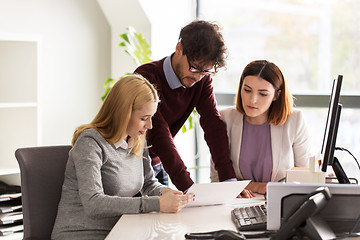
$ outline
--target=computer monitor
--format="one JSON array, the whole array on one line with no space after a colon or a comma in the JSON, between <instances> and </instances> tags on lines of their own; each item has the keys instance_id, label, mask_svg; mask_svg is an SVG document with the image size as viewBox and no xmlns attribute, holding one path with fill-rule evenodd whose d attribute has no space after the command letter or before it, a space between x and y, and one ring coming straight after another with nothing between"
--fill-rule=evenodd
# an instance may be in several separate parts
<instances>
[{"instance_id":1,"label":"computer monitor","mask_svg":"<svg viewBox=\"0 0 360 240\"><path fill-rule=\"evenodd\" d=\"M334 153L336 145L336 141L341 112L342 106L339 102L341 86L342 84L342 80L343 76L339 75L337 79L334 79L329 104L326 124L321 152L323 157L322 162L322 171L325 172L327 171L327 166L330 165L333 169L336 176L340 184L341 183L350 183L350 182L340 163L336 157L334 157Z\"/></svg>"}]
</instances>

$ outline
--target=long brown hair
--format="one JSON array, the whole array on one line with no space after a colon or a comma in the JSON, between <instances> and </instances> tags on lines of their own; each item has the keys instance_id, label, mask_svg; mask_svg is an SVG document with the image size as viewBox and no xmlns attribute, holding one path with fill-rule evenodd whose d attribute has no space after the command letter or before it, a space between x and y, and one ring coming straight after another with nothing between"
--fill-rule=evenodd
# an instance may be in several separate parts
<instances>
[{"instance_id":1,"label":"long brown hair","mask_svg":"<svg viewBox=\"0 0 360 240\"><path fill-rule=\"evenodd\" d=\"M263 79L272 84L275 90L275 94L276 100L271 104L269 112L268 120L270 124L281 125L285 123L288 117L288 116L292 114L293 98L287 87L287 85L283 75L280 69L273 63L266 60L257 60L248 64L243 71L241 76L239 85L238 90L235 101L236 109L243 114L245 114L245 112L242 104L241 91L244 80L246 76L257 76Z\"/></svg>"},{"instance_id":2,"label":"long brown hair","mask_svg":"<svg viewBox=\"0 0 360 240\"><path fill-rule=\"evenodd\" d=\"M91 123L82 125L77 128L73 134L72 145L74 145L80 134L84 129L95 128L111 145L126 137L126 131L132 112L135 110L141 109L144 105L150 102L159 102L159 98L155 87L143 77L140 75L134 74L122 78L114 84L104 101L99 111ZM139 138L133 140L134 142L132 152L137 155L140 153L144 145L145 137L144 135Z\"/></svg>"}]
</instances>

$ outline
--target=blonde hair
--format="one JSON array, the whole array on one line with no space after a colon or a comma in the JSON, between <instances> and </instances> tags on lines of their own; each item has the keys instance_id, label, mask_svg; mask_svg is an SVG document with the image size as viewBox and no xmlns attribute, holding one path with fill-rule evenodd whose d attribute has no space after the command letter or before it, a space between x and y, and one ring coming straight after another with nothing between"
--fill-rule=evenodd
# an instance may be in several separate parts
<instances>
[{"instance_id":1,"label":"blonde hair","mask_svg":"<svg viewBox=\"0 0 360 240\"><path fill-rule=\"evenodd\" d=\"M126 137L126 130L128 126L132 112L135 110L141 109L144 105L150 102L159 102L159 98L155 87L146 79L140 75L134 74L122 78L115 83L105 99L99 111L91 123L82 125L77 128L73 134L72 145L74 145L82 131L91 128L96 129L111 145ZM142 135L140 138L132 139L134 144L131 150L134 154L139 155L144 147L145 135Z\"/></svg>"},{"instance_id":2,"label":"blonde hair","mask_svg":"<svg viewBox=\"0 0 360 240\"><path fill-rule=\"evenodd\" d=\"M271 104L269 112L268 120L270 124L274 124L275 126L284 124L289 116L292 114L292 110L294 102L293 97L288 89L286 82L282 73L280 69L273 63L266 60L257 60L248 64L243 71L240 80L238 91L236 96L235 101L236 108L240 113L245 114L245 112L242 103L241 91L244 80L246 76L257 76L265 80L273 85L275 92L276 100Z\"/></svg>"}]
</instances>

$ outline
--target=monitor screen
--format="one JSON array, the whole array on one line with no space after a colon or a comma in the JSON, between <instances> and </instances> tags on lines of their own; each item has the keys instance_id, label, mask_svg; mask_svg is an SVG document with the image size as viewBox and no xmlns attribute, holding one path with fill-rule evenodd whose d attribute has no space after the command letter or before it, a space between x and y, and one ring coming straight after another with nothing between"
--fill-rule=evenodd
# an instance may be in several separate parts
<instances>
[{"instance_id":1,"label":"monitor screen","mask_svg":"<svg viewBox=\"0 0 360 240\"><path fill-rule=\"evenodd\" d=\"M327 166L331 165L335 173L337 178L340 183L349 183L349 181L337 158L334 157L334 153L336 145L336 141L342 106L339 102L341 86L342 84L342 75L339 75L333 82L332 90L329 103L327 118L324 135L321 152L323 157L322 162L322 171L325 172L327 171Z\"/></svg>"},{"instance_id":2,"label":"monitor screen","mask_svg":"<svg viewBox=\"0 0 360 240\"><path fill-rule=\"evenodd\" d=\"M341 88L342 81L342 77L340 74L337 79L334 79L332 87L332 89L330 97L327 118L325 128L324 136L322 146L321 153L323 157L322 166L322 172L326 172L327 165L331 165L332 161L332 159L330 159L330 155L332 155L332 153L333 149L331 149L332 141L337 140L333 138L334 134L336 117L338 108L340 92Z\"/></svg>"}]
</instances>

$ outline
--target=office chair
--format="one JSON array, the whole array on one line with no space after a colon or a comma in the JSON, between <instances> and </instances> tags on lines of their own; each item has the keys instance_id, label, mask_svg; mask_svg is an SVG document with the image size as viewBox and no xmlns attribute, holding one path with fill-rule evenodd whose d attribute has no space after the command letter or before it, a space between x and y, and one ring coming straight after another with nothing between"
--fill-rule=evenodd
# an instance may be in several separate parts
<instances>
[{"instance_id":1,"label":"office chair","mask_svg":"<svg viewBox=\"0 0 360 240\"><path fill-rule=\"evenodd\" d=\"M28 240L33 239L50 239L57 212L58 205L60 200L66 165L68 158L68 153L72 146L44 146L42 147L18 148L15 153L20 169L22 197L24 234L24 239Z\"/></svg>"}]
</instances>

